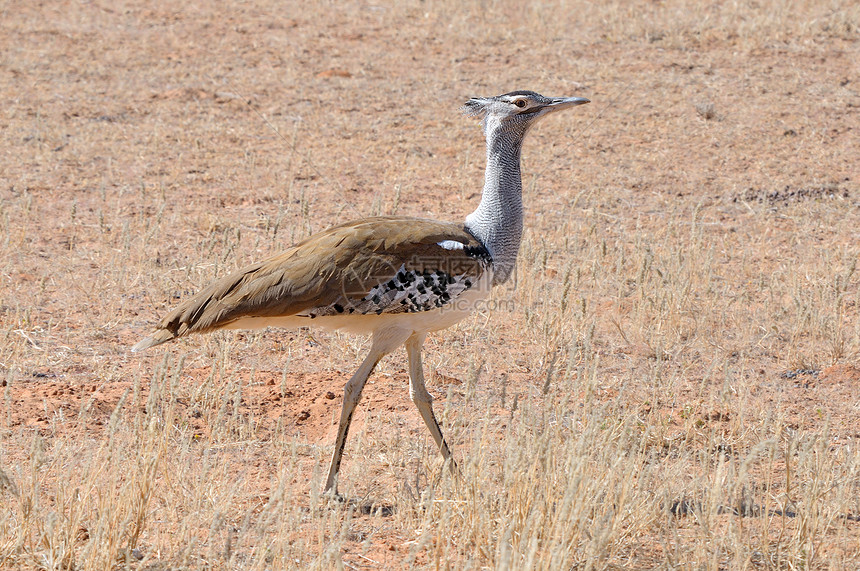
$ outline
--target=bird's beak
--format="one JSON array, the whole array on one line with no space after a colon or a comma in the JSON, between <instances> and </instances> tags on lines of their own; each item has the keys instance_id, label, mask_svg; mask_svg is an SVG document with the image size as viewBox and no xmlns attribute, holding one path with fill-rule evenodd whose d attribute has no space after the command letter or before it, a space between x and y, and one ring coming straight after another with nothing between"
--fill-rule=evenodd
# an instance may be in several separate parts
<instances>
[{"instance_id":1,"label":"bird's beak","mask_svg":"<svg viewBox=\"0 0 860 571\"><path fill-rule=\"evenodd\" d=\"M551 102L547 106L548 111L555 111L588 103L591 101L587 98L575 97L568 97L566 98L552 98Z\"/></svg>"}]
</instances>

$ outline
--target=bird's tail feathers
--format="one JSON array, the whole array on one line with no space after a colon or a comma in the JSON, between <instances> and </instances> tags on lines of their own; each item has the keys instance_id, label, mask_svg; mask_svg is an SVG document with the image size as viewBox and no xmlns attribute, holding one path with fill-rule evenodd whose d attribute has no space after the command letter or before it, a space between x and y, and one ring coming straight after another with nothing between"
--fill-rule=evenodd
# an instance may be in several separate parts
<instances>
[{"instance_id":1,"label":"bird's tail feathers","mask_svg":"<svg viewBox=\"0 0 860 571\"><path fill-rule=\"evenodd\" d=\"M132 347L131 352L139 352L149 348L166 342L176 338L175 334L169 330L165 329L160 329L145 338Z\"/></svg>"}]
</instances>

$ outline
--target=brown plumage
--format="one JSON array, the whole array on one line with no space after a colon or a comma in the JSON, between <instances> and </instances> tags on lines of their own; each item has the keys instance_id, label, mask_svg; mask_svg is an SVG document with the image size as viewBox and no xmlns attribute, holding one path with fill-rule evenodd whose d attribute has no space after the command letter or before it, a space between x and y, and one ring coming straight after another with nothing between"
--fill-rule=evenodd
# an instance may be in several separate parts
<instances>
[{"instance_id":1,"label":"brown plumage","mask_svg":"<svg viewBox=\"0 0 860 571\"><path fill-rule=\"evenodd\" d=\"M386 216L369 218L338 225L310 237L279 255L243 268L214 282L192 298L184 302L162 319L155 332L133 347L133 351L139 351L191 333L203 333L231 326L236 321L249 318L306 317L309 326L315 310L339 305L347 313L360 308L362 299L372 287L390 281L402 267L419 272L468 273L477 281L485 271L479 257L469 256L464 252L484 250L478 241L459 224L407 217ZM396 313L407 311L402 304L371 313ZM438 244L450 240L463 245L462 249L446 249Z\"/></svg>"}]
</instances>

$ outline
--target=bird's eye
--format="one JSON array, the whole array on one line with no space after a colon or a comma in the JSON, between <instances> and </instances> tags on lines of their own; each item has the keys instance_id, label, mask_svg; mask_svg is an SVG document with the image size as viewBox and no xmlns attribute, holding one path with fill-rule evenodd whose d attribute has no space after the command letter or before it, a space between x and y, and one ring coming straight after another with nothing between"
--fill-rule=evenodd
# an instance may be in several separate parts
<instances>
[{"instance_id":1,"label":"bird's eye","mask_svg":"<svg viewBox=\"0 0 860 571\"><path fill-rule=\"evenodd\" d=\"M522 108L524 108L526 105L526 101L522 99L518 100L517 99L514 103L517 107Z\"/></svg>"}]
</instances>

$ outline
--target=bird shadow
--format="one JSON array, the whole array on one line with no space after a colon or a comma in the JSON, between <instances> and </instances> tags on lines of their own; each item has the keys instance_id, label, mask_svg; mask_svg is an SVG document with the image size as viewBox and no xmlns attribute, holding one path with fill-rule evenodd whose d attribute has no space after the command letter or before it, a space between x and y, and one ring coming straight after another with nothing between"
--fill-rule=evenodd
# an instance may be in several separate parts
<instances>
[{"instance_id":1,"label":"bird shadow","mask_svg":"<svg viewBox=\"0 0 860 571\"><path fill-rule=\"evenodd\" d=\"M363 515L381 517L392 517L396 511L394 505L386 503L381 503L366 497L358 499L347 498L339 494L328 498L327 507L332 508L338 507L339 509L350 508Z\"/></svg>"}]
</instances>

